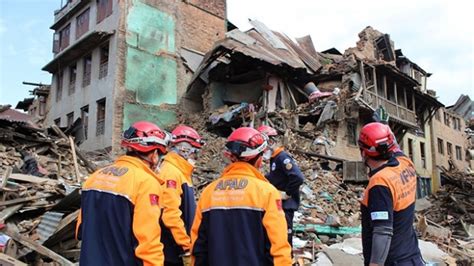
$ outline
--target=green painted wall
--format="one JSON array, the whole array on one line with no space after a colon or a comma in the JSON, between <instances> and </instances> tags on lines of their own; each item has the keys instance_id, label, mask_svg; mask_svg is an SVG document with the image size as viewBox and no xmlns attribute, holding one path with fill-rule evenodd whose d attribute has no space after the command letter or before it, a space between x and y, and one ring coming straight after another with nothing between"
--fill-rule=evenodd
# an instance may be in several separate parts
<instances>
[{"instance_id":1,"label":"green painted wall","mask_svg":"<svg viewBox=\"0 0 474 266\"><path fill-rule=\"evenodd\" d=\"M144 120L150 121L155 123L159 126L164 128L171 124L173 124L176 120L176 115L174 111L162 109L154 107L148 107L136 104L124 103L124 113L123 126L123 130L125 130L132 124L137 121Z\"/></svg>"},{"instance_id":2,"label":"green painted wall","mask_svg":"<svg viewBox=\"0 0 474 266\"><path fill-rule=\"evenodd\" d=\"M160 56L155 56L143 51L129 47L128 46L126 59L127 67L125 78L126 80L125 84L127 89L135 92L136 96L136 101L140 103L155 105L159 105L164 103L173 104L177 104L177 83L176 70L177 66L175 60Z\"/></svg>"},{"instance_id":3,"label":"green painted wall","mask_svg":"<svg viewBox=\"0 0 474 266\"><path fill-rule=\"evenodd\" d=\"M175 22L173 17L151 6L145 4L138 0L133 0L127 18L127 42L130 46L137 47L152 54L154 54L161 50L171 53L175 53Z\"/></svg>"},{"instance_id":4,"label":"green painted wall","mask_svg":"<svg viewBox=\"0 0 474 266\"><path fill-rule=\"evenodd\" d=\"M135 121L140 120L148 120L164 126L172 123L176 120L176 116L174 112L167 110L162 110L156 107L162 104L177 104L177 64L173 56L176 50L175 45L175 22L172 16L144 3L139 0L133 0L132 4L129 8L127 18L127 30L126 39L127 47L125 81L126 90L133 92L131 95L135 95L134 103L124 103L124 111L123 127L125 128Z\"/></svg>"}]
</instances>

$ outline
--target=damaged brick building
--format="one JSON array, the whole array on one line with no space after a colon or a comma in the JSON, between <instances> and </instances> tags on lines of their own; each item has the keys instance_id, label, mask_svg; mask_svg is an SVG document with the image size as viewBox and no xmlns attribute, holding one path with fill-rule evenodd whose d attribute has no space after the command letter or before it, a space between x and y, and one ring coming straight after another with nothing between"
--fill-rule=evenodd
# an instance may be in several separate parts
<instances>
[{"instance_id":1,"label":"damaged brick building","mask_svg":"<svg viewBox=\"0 0 474 266\"><path fill-rule=\"evenodd\" d=\"M61 127L69 126L80 117L85 129L85 139L81 146L85 151L114 147L118 147L121 131L133 121L144 119L153 120L164 126L174 121L177 116L172 108L178 101L192 75L182 59L183 54L190 58L205 52L211 48L213 43L224 36L226 24L226 4L224 0L220 1L197 0L185 1L157 0L133 0L129 1L107 0L68 0L60 10L55 11L54 22L51 27L54 31L54 58L42 69L53 74L51 90L46 119L48 125L55 123Z\"/></svg>"},{"instance_id":2,"label":"damaged brick building","mask_svg":"<svg viewBox=\"0 0 474 266\"><path fill-rule=\"evenodd\" d=\"M348 49L342 54L334 48L317 53L310 36L297 38L295 42L283 34L270 30L261 22L251 21L253 28L245 32L235 29L225 34L226 38L216 43L213 49L207 53L194 75L183 98L183 105L191 111L203 111L209 115L209 129L224 134L228 128L243 124L269 123L277 127L283 123L293 131L319 132L313 144L323 146L325 155L341 158L350 169L348 180L363 180L357 143L357 135L361 126L373 120L373 111L381 106L391 115L389 122L402 148L414 161L420 177L419 195L430 194L432 173L430 121L437 109L443 106L434 96L434 92L427 90L427 79L430 74L404 56L401 50L396 50L388 34L384 34L370 27L365 28L359 35L360 39L355 47Z\"/></svg>"}]
</instances>

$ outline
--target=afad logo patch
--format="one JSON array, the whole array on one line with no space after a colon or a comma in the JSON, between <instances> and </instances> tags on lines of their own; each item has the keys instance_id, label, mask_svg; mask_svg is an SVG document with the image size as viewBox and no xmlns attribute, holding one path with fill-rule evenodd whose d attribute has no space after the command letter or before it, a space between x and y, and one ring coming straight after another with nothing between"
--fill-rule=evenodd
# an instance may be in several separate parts
<instances>
[{"instance_id":1,"label":"afad logo patch","mask_svg":"<svg viewBox=\"0 0 474 266\"><path fill-rule=\"evenodd\" d=\"M177 185L177 182L174 180L167 180L166 183L166 187L169 188L176 189Z\"/></svg>"},{"instance_id":2,"label":"afad logo patch","mask_svg":"<svg viewBox=\"0 0 474 266\"><path fill-rule=\"evenodd\" d=\"M283 210L282 205L282 200L281 199L277 199L276 201L276 205L278 210L281 211Z\"/></svg>"},{"instance_id":3,"label":"afad logo patch","mask_svg":"<svg viewBox=\"0 0 474 266\"><path fill-rule=\"evenodd\" d=\"M159 204L159 196L155 194L149 194L150 202L151 205L155 205L158 206Z\"/></svg>"}]
</instances>

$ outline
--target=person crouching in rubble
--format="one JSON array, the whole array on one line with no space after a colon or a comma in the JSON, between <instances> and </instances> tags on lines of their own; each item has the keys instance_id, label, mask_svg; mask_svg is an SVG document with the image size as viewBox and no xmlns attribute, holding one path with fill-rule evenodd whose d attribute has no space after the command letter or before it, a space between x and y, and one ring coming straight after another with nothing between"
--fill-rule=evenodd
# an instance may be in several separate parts
<instances>
[{"instance_id":1,"label":"person crouching in rubble","mask_svg":"<svg viewBox=\"0 0 474 266\"><path fill-rule=\"evenodd\" d=\"M101 169L92 174L83 185L81 200L81 208L76 229L76 238L82 241L80 256L80 265L164 265L163 245L160 241L161 230L159 220L161 214L160 205L160 199L162 192L161 185L164 181L153 171L159 163L161 158L166 152L168 139L167 134L154 124L146 121L141 121L135 123L124 132L121 144L126 150L126 155L120 157L111 165Z\"/></svg>"},{"instance_id":2,"label":"person crouching in rubble","mask_svg":"<svg viewBox=\"0 0 474 266\"><path fill-rule=\"evenodd\" d=\"M362 240L365 265L424 265L418 245L418 241L413 227L417 177L412 161L399 150L389 126L378 122L373 122L364 126L361 130L358 142L363 161L369 168L369 182L361 201L362 227Z\"/></svg>"},{"instance_id":3,"label":"person crouching in rubble","mask_svg":"<svg viewBox=\"0 0 474 266\"><path fill-rule=\"evenodd\" d=\"M161 220L162 233L161 240L164 245L165 265L182 265L186 266L191 265L191 259L190 255L191 243L190 232L195 213L196 205L192 180L192 174L195 161L201 148L204 143L198 133L192 128L184 125L180 125L172 131L171 148L160 167L160 174L164 180L162 203L164 208Z\"/></svg>"},{"instance_id":4,"label":"person crouching in rubble","mask_svg":"<svg viewBox=\"0 0 474 266\"><path fill-rule=\"evenodd\" d=\"M266 176L270 183L276 187L280 192L283 202L283 208L288 227L288 241L292 246L293 228L293 222L294 212L298 209L300 202L300 187L303 183L304 177L299 167L288 153L280 146L277 138L278 134L276 130L269 126L263 125L258 128L258 131L268 136L269 148L264 154L264 160L270 161L270 171Z\"/></svg>"},{"instance_id":5,"label":"person crouching in rubble","mask_svg":"<svg viewBox=\"0 0 474 266\"><path fill-rule=\"evenodd\" d=\"M204 189L198 202L196 213L191 233L193 246L192 253L194 260L194 265L238 266L245 265L291 265L291 248L287 240L285 217L282 208L282 202L280 194L265 178L258 170L262 163L262 156L267 147L266 137L251 127L241 127L232 132L228 138L225 146L224 155L232 162L224 170L220 178L214 181Z\"/></svg>"}]
</instances>

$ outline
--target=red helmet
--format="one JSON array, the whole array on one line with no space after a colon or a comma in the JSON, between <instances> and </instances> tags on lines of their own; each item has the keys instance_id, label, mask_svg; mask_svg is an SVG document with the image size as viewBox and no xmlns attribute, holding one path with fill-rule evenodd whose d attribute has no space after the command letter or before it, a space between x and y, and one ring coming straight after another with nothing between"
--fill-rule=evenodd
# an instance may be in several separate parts
<instances>
[{"instance_id":1,"label":"red helmet","mask_svg":"<svg viewBox=\"0 0 474 266\"><path fill-rule=\"evenodd\" d=\"M273 136L277 136L278 134L279 133L275 129L271 127L266 125L261 125L257 130L262 133L269 137Z\"/></svg>"},{"instance_id":2,"label":"red helmet","mask_svg":"<svg viewBox=\"0 0 474 266\"><path fill-rule=\"evenodd\" d=\"M363 156L371 157L376 159L385 157L397 147L394 136L389 126L378 122L373 122L366 125L362 128L360 133L358 142L360 148L363 153Z\"/></svg>"},{"instance_id":3,"label":"red helmet","mask_svg":"<svg viewBox=\"0 0 474 266\"><path fill-rule=\"evenodd\" d=\"M172 132L172 143L175 144L182 142L186 142L190 143L193 147L197 148L201 148L204 143L197 131L192 128L188 126L182 125L178 125Z\"/></svg>"},{"instance_id":4,"label":"red helmet","mask_svg":"<svg viewBox=\"0 0 474 266\"><path fill-rule=\"evenodd\" d=\"M165 154L168 141L168 136L165 131L161 130L158 126L150 122L144 121L140 121L135 123L131 126L123 133L123 137L121 143L122 147L128 148L139 152L146 153L158 149L161 154Z\"/></svg>"},{"instance_id":5,"label":"red helmet","mask_svg":"<svg viewBox=\"0 0 474 266\"><path fill-rule=\"evenodd\" d=\"M224 155L232 159L235 159L243 161L248 161L253 159L260 155L267 147L267 143L264 135L255 129L250 127L241 127L232 132L228 138L225 146L225 150Z\"/></svg>"}]
</instances>

